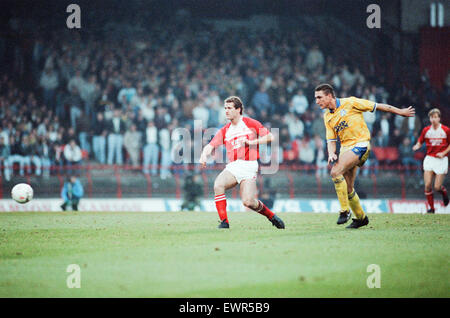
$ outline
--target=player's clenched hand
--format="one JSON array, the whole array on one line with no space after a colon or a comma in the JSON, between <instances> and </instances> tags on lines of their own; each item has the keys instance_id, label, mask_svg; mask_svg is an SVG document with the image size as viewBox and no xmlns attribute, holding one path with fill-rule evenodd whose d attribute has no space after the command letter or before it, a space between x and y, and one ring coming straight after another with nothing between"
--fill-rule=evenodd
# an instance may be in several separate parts
<instances>
[{"instance_id":1,"label":"player's clenched hand","mask_svg":"<svg viewBox=\"0 0 450 318\"><path fill-rule=\"evenodd\" d=\"M445 157L444 153L442 152L440 152L436 154L436 158L437 157L441 159Z\"/></svg>"},{"instance_id":2,"label":"player's clenched hand","mask_svg":"<svg viewBox=\"0 0 450 318\"><path fill-rule=\"evenodd\" d=\"M415 144L412 148L413 151L415 151L419 150L420 146L417 144Z\"/></svg>"},{"instance_id":3,"label":"player's clenched hand","mask_svg":"<svg viewBox=\"0 0 450 318\"><path fill-rule=\"evenodd\" d=\"M332 164L336 162L337 160L338 159L336 154L335 153L330 155L329 154L328 160L328 164Z\"/></svg>"},{"instance_id":4,"label":"player's clenched hand","mask_svg":"<svg viewBox=\"0 0 450 318\"><path fill-rule=\"evenodd\" d=\"M407 108L401 109L400 111L400 115L406 117L414 117L415 115L415 111L414 107L410 106Z\"/></svg>"}]
</instances>

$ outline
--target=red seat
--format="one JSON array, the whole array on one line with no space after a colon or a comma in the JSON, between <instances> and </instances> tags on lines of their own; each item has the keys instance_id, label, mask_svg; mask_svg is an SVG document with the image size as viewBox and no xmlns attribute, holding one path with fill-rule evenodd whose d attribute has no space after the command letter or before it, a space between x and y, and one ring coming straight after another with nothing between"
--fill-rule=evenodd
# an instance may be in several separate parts
<instances>
[{"instance_id":1,"label":"red seat","mask_svg":"<svg viewBox=\"0 0 450 318\"><path fill-rule=\"evenodd\" d=\"M391 161L395 161L399 159L399 152L397 148L395 147L375 147L374 146L373 151L377 160L380 161L388 160Z\"/></svg>"},{"instance_id":2,"label":"red seat","mask_svg":"<svg viewBox=\"0 0 450 318\"><path fill-rule=\"evenodd\" d=\"M378 161L384 161L386 158L385 154L384 149L383 147L374 147L372 150L375 156Z\"/></svg>"},{"instance_id":3,"label":"red seat","mask_svg":"<svg viewBox=\"0 0 450 318\"><path fill-rule=\"evenodd\" d=\"M387 155L387 157L386 159L390 161L395 161L399 159L399 152L397 148L395 147L387 147L386 146L385 151Z\"/></svg>"}]
</instances>

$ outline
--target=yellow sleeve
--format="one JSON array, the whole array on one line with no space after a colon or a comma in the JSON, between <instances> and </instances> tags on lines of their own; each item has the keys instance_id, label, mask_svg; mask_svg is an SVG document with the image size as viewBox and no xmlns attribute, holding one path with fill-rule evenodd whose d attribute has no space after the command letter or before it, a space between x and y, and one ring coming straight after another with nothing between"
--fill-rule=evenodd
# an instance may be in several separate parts
<instances>
[{"instance_id":1,"label":"yellow sleeve","mask_svg":"<svg viewBox=\"0 0 450 318\"><path fill-rule=\"evenodd\" d=\"M336 141L337 139L337 135L335 131L328 123L326 119L326 116L324 116L324 120L326 131L326 138L327 142L330 141Z\"/></svg>"},{"instance_id":2,"label":"yellow sleeve","mask_svg":"<svg viewBox=\"0 0 450 318\"><path fill-rule=\"evenodd\" d=\"M353 108L362 112L368 112L366 111L374 112L376 109L377 103L369 100L368 100L352 97L352 104Z\"/></svg>"}]
</instances>

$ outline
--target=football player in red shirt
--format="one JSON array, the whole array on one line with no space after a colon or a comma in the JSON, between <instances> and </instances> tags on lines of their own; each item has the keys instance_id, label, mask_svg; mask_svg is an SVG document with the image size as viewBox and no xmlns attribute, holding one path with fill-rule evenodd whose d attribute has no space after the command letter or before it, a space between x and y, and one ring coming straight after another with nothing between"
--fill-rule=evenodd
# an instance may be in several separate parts
<instances>
[{"instance_id":1,"label":"football player in red shirt","mask_svg":"<svg viewBox=\"0 0 450 318\"><path fill-rule=\"evenodd\" d=\"M285 229L283 221L261 202L257 197L257 191L256 180L258 169L259 149L258 145L267 143L273 141L273 135L259 122L253 119L247 117L243 117L243 104L239 97L233 96L229 96L225 101L224 105L226 117L230 122L219 130L209 144L204 147L199 162L204 168L208 157L215 148L221 145L225 145L228 159L229 162L226 167L216 178L214 184L215 202L221 223L218 228L229 228L229 222L227 216L225 191L239 184L241 200L244 206L267 217L270 222L279 229Z\"/></svg>"},{"instance_id":2,"label":"football player in red shirt","mask_svg":"<svg viewBox=\"0 0 450 318\"><path fill-rule=\"evenodd\" d=\"M449 202L448 194L446 189L443 185L448 169L448 154L450 151L450 129L440 123L441 117L441 113L439 109L435 108L428 113L431 123L432 124L424 128L417 142L413 147L414 152L415 151L419 150L424 142L426 143L427 153L423 163L424 173L425 193L429 207L428 213L435 213L434 205L433 190L432 185L433 177L435 176L434 190L442 194L444 206L447 206Z\"/></svg>"}]
</instances>

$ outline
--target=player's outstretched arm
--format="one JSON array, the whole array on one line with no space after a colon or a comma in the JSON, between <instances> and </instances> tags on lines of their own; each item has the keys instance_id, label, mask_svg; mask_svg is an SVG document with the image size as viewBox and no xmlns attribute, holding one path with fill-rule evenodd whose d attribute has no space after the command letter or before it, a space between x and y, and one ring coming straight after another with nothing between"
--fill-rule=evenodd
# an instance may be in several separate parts
<instances>
[{"instance_id":1,"label":"player's outstretched arm","mask_svg":"<svg viewBox=\"0 0 450 318\"><path fill-rule=\"evenodd\" d=\"M206 166L206 162L208 157L212 152L214 148L214 147L209 144L205 146L201 154L199 161L200 164L204 167Z\"/></svg>"},{"instance_id":2,"label":"player's outstretched arm","mask_svg":"<svg viewBox=\"0 0 450 318\"><path fill-rule=\"evenodd\" d=\"M273 141L274 137L272 133L268 133L268 134L257 139L253 140L247 140L249 139L244 140L244 144L250 145L265 144Z\"/></svg>"},{"instance_id":3,"label":"player's outstretched arm","mask_svg":"<svg viewBox=\"0 0 450 318\"><path fill-rule=\"evenodd\" d=\"M377 105L376 109L380 111L388 112L392 113L406 117L414 117L415 115L415 109L411 106L410 106L407 108L402 108L402 109L386 104L377 103Z\"/></svg>"}]
</instances>

